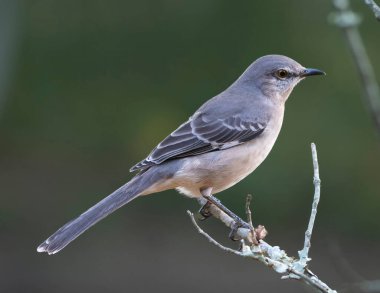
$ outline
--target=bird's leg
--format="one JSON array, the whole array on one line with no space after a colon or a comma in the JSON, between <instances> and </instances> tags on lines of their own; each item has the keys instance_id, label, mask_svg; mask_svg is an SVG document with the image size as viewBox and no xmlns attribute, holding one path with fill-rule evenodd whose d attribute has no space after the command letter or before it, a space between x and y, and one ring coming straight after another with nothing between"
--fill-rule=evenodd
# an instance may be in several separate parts
<instances>
[{"instance_id":1,"label":"bird's leg","mask_svg":"<svg viewBox=\"0 0 380 293\"><path fill-rule=\"evenodd\" d=\"M235 236L238 229L242 227L244 228L251 229L250 225L245 222L241 218L231 211L225 206L216 198L212 195L212 188L210 187L200 191L202 195L207 201L207 203L202 207L200 212L203 210L207 210L209 215L210 214L208 210L210 206L210 204L213 204L229 216L234 220L234 224L231 231L229 235L229 238L235 241L238 240Z\"/></svg>"}]
</instances>

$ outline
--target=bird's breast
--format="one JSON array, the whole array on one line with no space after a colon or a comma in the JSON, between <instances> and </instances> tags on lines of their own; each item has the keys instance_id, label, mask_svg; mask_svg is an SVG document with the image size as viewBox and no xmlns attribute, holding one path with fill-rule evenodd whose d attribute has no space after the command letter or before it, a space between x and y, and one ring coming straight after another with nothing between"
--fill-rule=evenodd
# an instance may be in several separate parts
<instances>
[{"instance_id":1,"label":"bird's breast","mask_svg":"<svg viewBox=\"0 0 380 293\"><path fill-rule=\"evenodd\" d=\"M196 197L200 196L200 190L212 186L214 194L222 191L232 186L254 171L265 159L271 150L277 138L281 128L283 117L283 112L275 116L275 119L271 120L261 135L250 141L240 145L223 150L208 153L192 157L184 158L182 167L173 180L176 181L177 188L180 192L192 197Z\"/></svg>"}]
</instances>

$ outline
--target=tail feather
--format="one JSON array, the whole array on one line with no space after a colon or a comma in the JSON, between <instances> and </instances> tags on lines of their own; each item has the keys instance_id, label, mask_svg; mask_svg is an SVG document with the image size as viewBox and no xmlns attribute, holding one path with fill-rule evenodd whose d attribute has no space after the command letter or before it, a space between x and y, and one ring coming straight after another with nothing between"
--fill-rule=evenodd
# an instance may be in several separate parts
<instances>
[{"instance_id":1,"label":"tail feather","mask_svg":"<svg viewBox=\"0 0 380 293\"><path fill-rule=\"evenodd\" d=\"M57 253L88 229L111 213L132 200L141 194L145 190L154 184L157 180L150 173L152 172L147 172L136 176L129 182L118 189L98 203L76 218L66 224L58 230L37 248L37 252L47 252L49 255Z\"/></svg>"}]
</instances>

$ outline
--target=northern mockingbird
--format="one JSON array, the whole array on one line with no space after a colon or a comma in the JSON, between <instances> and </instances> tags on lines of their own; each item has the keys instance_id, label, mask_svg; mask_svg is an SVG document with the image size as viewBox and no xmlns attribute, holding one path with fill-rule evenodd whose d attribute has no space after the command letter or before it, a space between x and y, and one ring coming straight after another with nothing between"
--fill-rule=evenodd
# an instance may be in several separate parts
<instances>
[{"instance_id":1,"label":"northern mockingbird","mask_svg":"<svg viewBox=\"0 0 380 293\"><path fill-rule=\"evenodd\" d=\"M146 195L170 189L176 189L187 196L195 198L220 192L234 185L255 170L269 154L279 134L283 120L285 103L293 89L306 76L323 75L324 71L306 68L288 57L279 55L268 55L254 61L231 86L205 103L186 121L154 148L147 158L132 167L130 171L138 171L137 175L128 182L75 219L69 222L58 230L37 248L37 252L57 253L86 230L105 217L138 196Z\"/></svg>"}]
</instances>

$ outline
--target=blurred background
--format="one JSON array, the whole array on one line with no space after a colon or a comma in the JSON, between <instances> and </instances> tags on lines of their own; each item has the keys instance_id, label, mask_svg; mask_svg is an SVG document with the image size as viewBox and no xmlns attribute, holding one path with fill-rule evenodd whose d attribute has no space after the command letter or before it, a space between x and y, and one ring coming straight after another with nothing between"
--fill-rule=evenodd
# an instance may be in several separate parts
<instances>
[{"instance_id":1,"label":"blurred background","mask_svg":"<svg viewBox=\"0 0 380 293\"><path fill-rule=\"evenodd\" d=\"M311 250L311 269L332 287L349 291L352 283L379 279L380 211L380 140L361 98L363 90L351 57L339 29L326 20L333 10L330 1L248 1L184 0L96 1L1 0L0 5L0 292L210 292L252 291L269 292L307 292L307 288L295 281L281 281L279 275L258 263L222 252L199 235L189 221L186 210L198 211L198 203L170 191L136 200L93 227L59 254L52 256L37 254L36 247L59 227L76 216L131 178L129 168L147 155L154 146L178 125L183 122L205 101L231 84L251 62L262 55L276 53L290 56L305 66L319 68L328 72L326 77L308 79L296 88L287 104L284 126L277 142L269 157L253 174L237 185L218 196L225 204L243 217L246 194L252 193L254 222L264 224L270 232L266 240L295 256L302 247L313 194L310 142L317 143L322 181L322 195ZM373 64L380 78L380 25L362 1L353 1L353 7L364 18L360 29ZM232 247L238 246L227 239L228 229L214 219L201 223L202 227L218 240Z\"/></svg>"}]
</instances>

